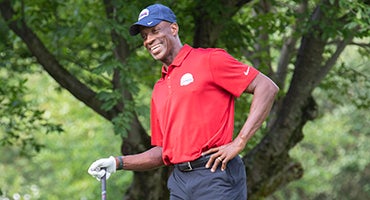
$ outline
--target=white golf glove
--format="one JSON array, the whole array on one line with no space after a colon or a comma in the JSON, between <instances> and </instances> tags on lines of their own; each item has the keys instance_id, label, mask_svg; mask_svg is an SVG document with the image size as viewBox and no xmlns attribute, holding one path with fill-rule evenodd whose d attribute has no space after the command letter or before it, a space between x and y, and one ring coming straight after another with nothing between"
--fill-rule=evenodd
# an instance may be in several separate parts
<instances>
[{"instance_id":1,"label":"white golf glove","mask_svg":"<svg viewBox=\"0 0 370 200\"><path fill-rule=\"evenodd\" d=\"M105 158L97 160L91 164L88 170L88 173L94 177L99 181L101 181L101 179L106 173L106 179L108 179L112 173L116 172L116 161L114 157L112 156L108 157L110 158ZM105 170L103 169L104 167L105 169Z\"/></svg>"}]
</instances>

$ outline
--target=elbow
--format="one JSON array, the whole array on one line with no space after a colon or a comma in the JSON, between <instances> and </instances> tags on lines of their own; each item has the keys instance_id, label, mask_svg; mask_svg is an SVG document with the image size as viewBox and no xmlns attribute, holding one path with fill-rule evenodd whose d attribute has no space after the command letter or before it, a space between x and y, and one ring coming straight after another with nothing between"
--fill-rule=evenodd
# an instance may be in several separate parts
<instances>
[{"instance_id":1,"label":"elbow","mask_svg":"<svg viewBox=\"0 0 370 200\"><path fill-rule=\"evenodd\" d=\"M273 85L273 90L272 88L274 96L276 96L278 93L280 89L274 82Z\"/></svg>"},{"instance_id":2,"label":"elbow","mask_svg":"<svg viewBox=\"0 0 370 200\"><path fill-rule=\"evenodd\" d=\"M278 93L280 89L271 79L268 89L269 93L272 94L273 98L274 96L275 98Z\"/></svg>"},{"instance_id":3,"label":"elbow","mask_svg":"<svg viewBox=\"0 0 370 200\"><path fill-rule=\"evenodd\" d=\"M260 73L255 79L252 83L247 89L246 91L253 94L259 93L263 95L261 96L268 96L274 99L276 95L277 95L279 91L279 87L269 78L263 74Z\"/></svg>"}]
</instances>

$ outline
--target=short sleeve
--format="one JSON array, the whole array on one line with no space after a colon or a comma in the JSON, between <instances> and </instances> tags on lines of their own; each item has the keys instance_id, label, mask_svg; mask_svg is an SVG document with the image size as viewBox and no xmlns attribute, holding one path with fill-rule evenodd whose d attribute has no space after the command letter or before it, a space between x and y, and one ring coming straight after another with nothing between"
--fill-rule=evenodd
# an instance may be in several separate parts
<instances>
[{"instance_id":1,"label":"short sleeve","mask_svg":"<svg viewBox=\"0 0 370 200\"><path fill-rule=\"evenodd\" d=\"M241 62L237 60L225 51L226 50L219 49L215 49L210 55L209 60L210 58L210 68L213 78L213 79L216 84L235 96L239 97L243 92L255 78L259 72L258 70Z\"/></svg>"}]
</instances>

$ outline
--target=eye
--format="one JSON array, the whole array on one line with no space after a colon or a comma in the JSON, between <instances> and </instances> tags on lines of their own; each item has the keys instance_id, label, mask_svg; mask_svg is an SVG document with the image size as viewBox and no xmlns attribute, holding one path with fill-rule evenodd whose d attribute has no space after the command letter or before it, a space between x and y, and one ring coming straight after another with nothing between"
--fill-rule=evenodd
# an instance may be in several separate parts
<instances>
[{"instance_id":1,"label":"eye","mask_svg":"<svg viewBox=\"0 0 370 200\"><path fill-rule=\"evenodd\" d=\"M155 34L159 32L160 30L160 28L153 28L152 31L153 34Z\"/></svg>"},{"instance_id":2,"label":"eye","mask_svg":"<svg viewBox=\"0 0 370 200\"><path fill-rule=\"evenodd\" d=\"M146 40L147 36L147 34L141 34L142 39L145 40Z\"/></svg>"}]
</instances>

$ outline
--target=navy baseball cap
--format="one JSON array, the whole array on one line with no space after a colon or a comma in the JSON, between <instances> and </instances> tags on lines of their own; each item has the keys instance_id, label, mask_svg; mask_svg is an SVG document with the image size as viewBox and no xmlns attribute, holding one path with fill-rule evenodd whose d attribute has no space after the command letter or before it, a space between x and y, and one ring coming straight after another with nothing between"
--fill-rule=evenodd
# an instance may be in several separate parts
<instances>
[{"instance_id":1,"label":"navy baseball cap","mask_svg":"<svg viewBox=\"0 0 370 200\"><path fill-rule=\"evenodd\" d=\"M162 21L166 21L171 22L171 23L176 22L176 17L172 10L166 6L165 6L161 4L153 4L142 10L139 15L138 20L138 21L131 26L129 31L131 36L137 35L140 31L140 26L148 27L152 27L157 25L158 24Z\"/></svg>"}]
</instances>

